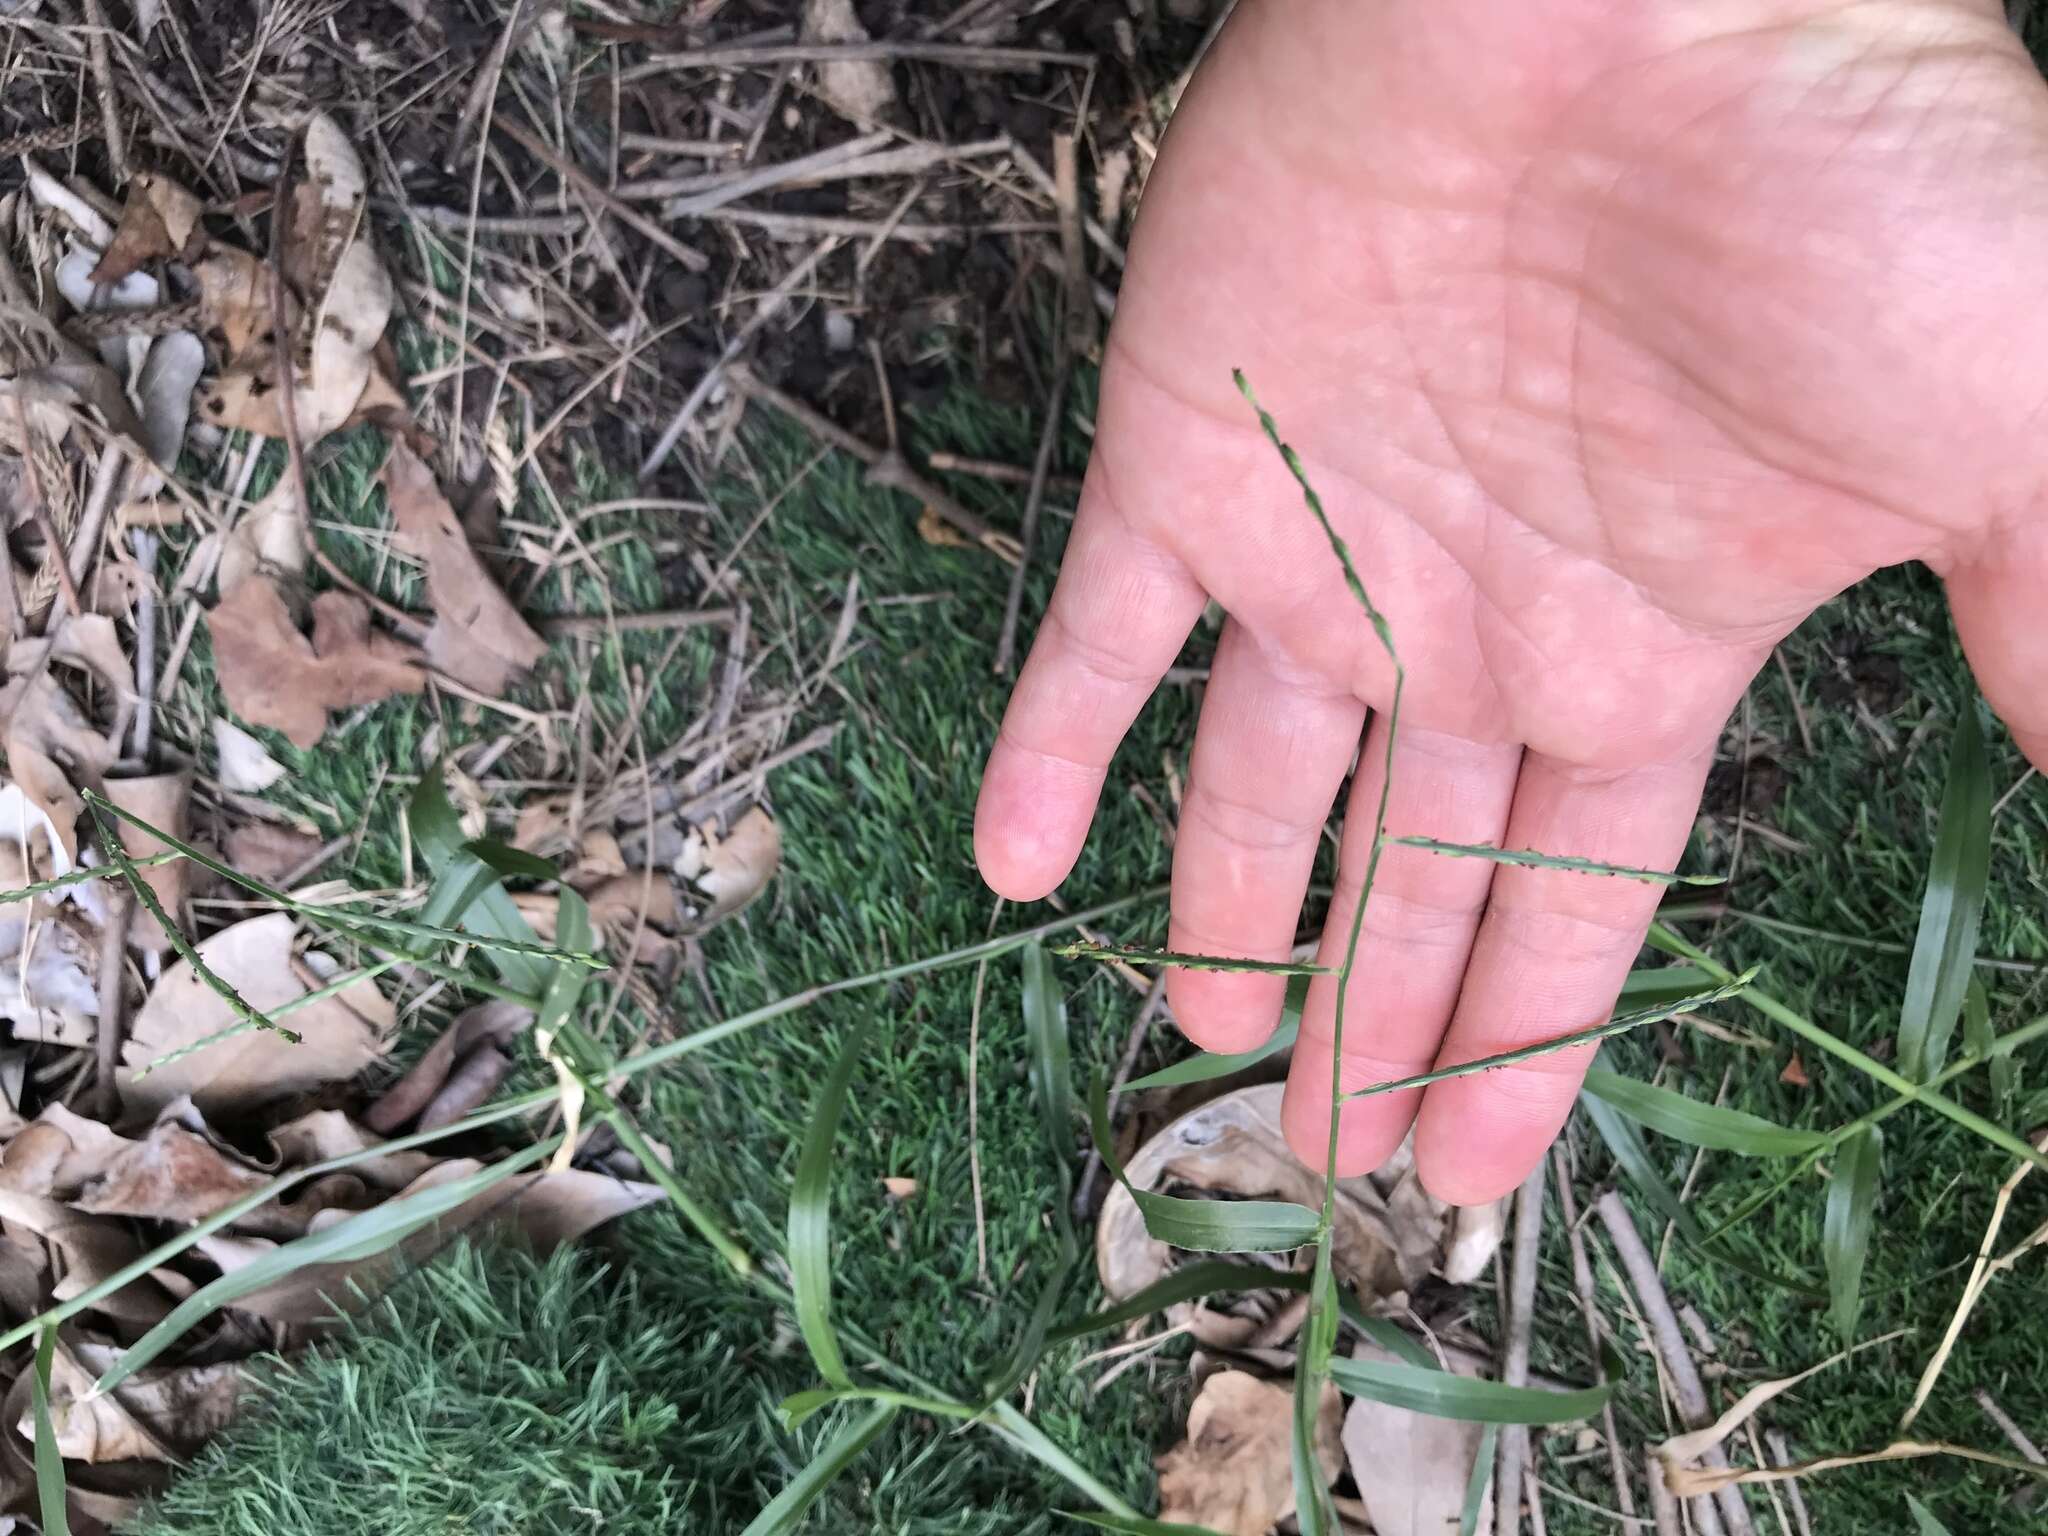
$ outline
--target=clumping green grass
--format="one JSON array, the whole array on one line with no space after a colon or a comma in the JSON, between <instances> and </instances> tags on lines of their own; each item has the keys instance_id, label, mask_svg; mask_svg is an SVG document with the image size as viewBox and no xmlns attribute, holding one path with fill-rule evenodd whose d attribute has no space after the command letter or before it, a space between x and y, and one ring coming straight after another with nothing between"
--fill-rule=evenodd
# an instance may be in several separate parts
<instances>
[{"instance_id":1,"label":"clumping green grass","mask_svg":"<svg viewBox=\"0 0 2048 1536\"><path fill-rule=\"evenodd\" d=\"M413 1278L333 1348L277 1374L262 1406L207 1452L146 1525L164 1536L594 1528L615 1532L738 1531L839 1425L832 1412L786 1434L772 1406L814 1378L792 1320L732 1276L668 1209L654 1208L544 1266L501 1250L461 1251ZM996 908L971 866L973 792L1005 691L989 671L1006 573L982 554L922 544L911 507L833 456L791 488L742 564L773 686L815 671L855 574L865 603L856 652L818 695L814 716L845 722L832 748L777 773L771 791L787 861L769 897L706 942L706 972L668 1000L682 1032L818 982L948 949L1036 918ZM872 1029L834 1152L835 1307L908 1368L969 1397L1003 1358L1058 1247L1047 1209L1054 1187L1026 1077L1015 958L989 967L981 1019L980 1134L989 1276L978 1277L966 1114L971 968L842 996L630 1086L628 1104L674 1150L681 1179L777 1270L789 1183L815 1091L850 1029ZM1767 669L1751 695L1749 731L1776 741L1782 792L1753 801L1754 818L1804 847L1744 835L1732 906L1865 941L1911 944L1952 722L1972 696L1934 581L1918 571L1888 573L1815 616L1785 651L1816 748L1804 753L1782 675ZM1953 1302L2006 1160L1943 1119L1910 1111L1887 1123L1884 1188L1861 1333L1917 1330L1782 1398L1765 1416L1809 1454L1884 1444ZM979 1431L904 1414L813 1510L808 1530L967 1534L1053 1531L1064 1486ZM401 701L369 712L316 752L290 756L290 792L329 833L366 826L351 877L367 886L399 878L397 806L434 724L442 747L489 732L492 723ZM1033 1419L1104 1481L1151 1509L1150 1457L1175 1439L1188 1402L1179 1343L1093 1397L1071 1367L1084 1345L1051 1352L1026 1390ZM1806 1052L1810 1089L1781 1083L1791 1045L1737 1003L1715 1013L1769 1042L1753 1051L1682 1030L1685 1060L1665 1066L1647 1036L1609 1045L1607 1065L1712 1098L1797 1126L1829 1129L1880 1102L1870 1083ZM1875 1050L1894 1032L1907 958L1838 940L1783 936L1729 920L1685 926L1729 965L1764 964L1763 985L1852 1043ZM1116 763L1091 845L1063 894L1075 906L1163 881L1168 854L1132 783L1163 794L1192 737L1194 692L1169 688L1147 709ZM1995 1285L1916 1432L1996 1447L1969 1390L1988 1386L2022 1422L2048 1428L2042 1353L2025 1270ZM1666 1278L1717 1330L1731 1386L1809 1366L1835 1347L1822 1307L1672 1248ZM1929 1462L1810 1479L1806 1491L1821 1529L1903 1529L1909 1489L1960 1531L2004 1520L2007 1478ZM1982 953L2047 957L2048 797L2036 782L1998 815ZM812 446L769 420L750 425L723 516L701 534L709 555L805 469ZM1819 1177L1747 1224L1730 1248L1753 1264L1820 1277ZM1036 424L961 389L914 428L922 444L1023 461ZM1078 1075L1117 1056L1136 1001L1098 966L1064 964ZM1553 1219L1544 1257L1538 1368L1590 1380L1562 1234ZM583 686L606 720L620 717L629 668L658 660L661 637L630 636L583 667L545 666L534 686L561 701ZM685 644L645 723L650 753L685 729L719 663L717 638ZM323 516L357 526L379 521L366 453L351 442L320 475ZM1708 1153L1696 1181L1696 1211L1711 1227L1777 1167ZM1601 1464L1573 1461L1570 1434L1538 1441L1544 1479L1611 1503ZM1617 1402L1632 1451L1665 1433L1646 1360ZM607 552L621 606L665 602L654 561L624 544ZM2041 1011L2040 973L1984 972L2002 1027ZM358 576L403 596L371 544L330 536L327 545ZM1027 625L1043 606L1065 520L1050 516L1026 597ZM1165 916L1158 906L1116 922L1110 938L1156 944ZM1728 867L1726 827L1704 830L1686 868ZM1579 1126L1582 1198L1608 1170L1596 1138ZM1554 1532L1616 1528L1559 1500L1546 1510ZM1884 751L1837 673L1846 665L1894 743ZM617 494L598 465L582 466L571 507ZM534 609L590 608L593 592L542 587ZM1994 732L1993 783L2002 793L2022 766ZM2040 1194L2024 1186L2010 1234L2041 1220ZM1015 503L965 481L958 493L1008 518ZM1691 1153L1650 1138L1675 1185ZM2025 1128L1966 1079L1962 1101ZM920 1181L909 1202L884 1198L883 1175ZM192 665L189 703L217 702L202 667ZM1078 469L1086 439L1074 432L1062 457ZM1496 1309L1484 1287L1473 1298L1482 1327ZM1147 1065L1187 1051L1160 1037Z\"/></svg>"}]
</instances>

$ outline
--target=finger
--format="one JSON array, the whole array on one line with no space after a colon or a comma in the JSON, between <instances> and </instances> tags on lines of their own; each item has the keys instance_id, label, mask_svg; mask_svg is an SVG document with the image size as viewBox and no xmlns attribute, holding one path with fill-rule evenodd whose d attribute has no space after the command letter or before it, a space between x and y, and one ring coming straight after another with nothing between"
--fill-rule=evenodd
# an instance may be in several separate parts
<instances>
[{"instance_id":1,"label":"finger","mask_svg":"<svg viewBox=\"0 0 2048 1536\"><path fill-rule=\"evenodd\" d=\"M1469 1062L1588 1027L1605 1019L1638 952L1663 889L1654 883L1549 869L1497 867L1454 1017L1435 1065L1442 1067ZM1440 1198L1460 1205L1487 1202L1516 1187L1562 1128L1594 1048L1584 1047L1429 1086L1417 1116L1415 1154L1423 1184ZM1646 868L1671 869L1684 849L1712 755L1707 751L1686 762L1602 773L1527 754L1517 784L1504 845Z\"/></svg>"},{"instance_id":2,"label":"finger","mask_svg":"<svg viewBox=\"0 0 2048 1536\"><path fill-rule=\"evenodd\" d=\"M1283 961L1291 950L1319 839L1356 747L1366 710L1353 696L1278 669L1250 631L1233 621L1219 641L1200 718L1174 850L1169 947L1178 951ZM1166 995L1176 1021L1191 1040L1209 1050L1244 1051L1266 1039L1277 1019L1286 982L1277 976L1179 969L1169 972Z\"/></svg>"},{"instance_id":3,"label":"finger","mask_svg":"<svg viewBox=\"0 0 2048 1536\"><path fill-rule=\"evenodd\" d=\"M976 813L975 848L982 875L997 893L1013 900L1034 900L1049 894L1065 878L1082 846L1109 761L1135 716L1168 668L1205 605L1204 592L1175 557L1129 530L1101 488L1101 475L1092 469L1051 601L1018 679L984 775Z\"/></svg>"},{"instance_id":4,"label":"finger","mask_svg":"<svg viewBox=\"0 0 2048 1536\"><path fill-rule=\"evenodd\" d=\"M1342 1081L1346 1090L1425 1071L1434 1060L1453 1012L1495 866L1482 860L1443 858L1418 849L1389 846L1375 875L1347 1000ZM1386 826L1390 836L1429 835L1460 842L1497 842L1509 817L1521 747L1478 743L1406 728L1396 744ZM1310 992L1284 1098L1283 1123L1291 1148L1311 1167L1321 1167L1327 1155L1337 987L1333 978L1318 978ZM1346 815L1338 881L1317 957L1322 965L1341 966L1369 857L1381 788L1387 783L1385 715L1379 715L1368 732ZM1346 1178L1376 1169L1400 1145L1422 1096L1417 1091L1350 1102L1339 1117L1337 1170Z\"/></svg>"},{"instance_id":5,"label":"finger","mask_svg":"<svg viewBox=\"0 0 2048 1536\"><path fill-rule=\"evenodd\" d=\"M2048 691L2041 686L2048 673L2048 624L2041 619L2042 594L2048 593L2048 521L2037 517L2009 532L1966 563L1956 565L1944 573L1955 622L1973 671L1987 699L2008 725L2018 745L2035 766L2048 773Z\"/></svg>"}]
</instances>

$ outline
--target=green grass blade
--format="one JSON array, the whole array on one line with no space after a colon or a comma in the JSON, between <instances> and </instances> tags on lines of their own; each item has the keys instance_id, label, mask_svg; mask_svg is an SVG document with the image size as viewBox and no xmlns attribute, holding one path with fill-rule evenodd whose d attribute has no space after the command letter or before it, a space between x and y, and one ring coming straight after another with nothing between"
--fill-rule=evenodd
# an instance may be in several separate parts
<instances>
[{"instance_id":1,"label":"green grass blade","mask_svg":"<svg viewBox=\"0 0 2048 1536\"><path fill-rule=\"evenodd\" d=\"M867 1030L858 1026L849 1031L813 1106L790 1195L787 1229L788 1256L797 1323L820 1376L835 1388L850 1388L852 1384L830 1320L831 1290L830 1216L832 1149L854 1072L865 1050Z\"/></svg>"},{"instance_id":2,"label":"green grass blade","mask_svg":"<svg viewBox=\"0 0 2048 1536\"><path fill-rule=\"evenodd\" d=\"M1139 946L1106 945L1087 940L1076 940L1056 947L1052 952L1063 958L1121 962L1213 972L1270 974L1294 977L1334 974L1333 968L1301 962L1261 960L1152 949Z\"/></svg>"},{"instance_id":3,"label":"green grass blade","mask_svg":"<svg viewBox=\"0 0 2048 1536\"><path fill-rule=\"evenodd\" d=\"M458 816L446 794L438 764L422 777L406 809L409 830L435 880L421 920L461 929L478 940L496 938L525 943L536 936L502 884L500 874L466 845ZM492 965L507 984L528 995L542 992L550 980L547 966L523 949L485 951Z\"/></svg>"},{"instance_id":4,"label":"green grass blade","mask_svg":"<svg viewBox=\"0 0 2048 1536\"><path fill-rule=\"evenodd\" d=\"M1329 1497L1327 1480L1315 1449L1323 1386L1328 1367L1321 1373L1306 1367L1298 1355L1290 1408L1290 1465L1295 1497L1298 1536L1341 1536Z\"/></svg>"},{"instance_id":5,"label":"green grass blade","mask_svg":"<svg viewBox=\"0 0 2048 1536\"><path fill-rule=\"evenodd\" d=\"M1219 1260L1207 1260L1181 1266L1120 1302L1055 1327L1047 1334L1048 1345L1056 1345L1117 1327L1184 1301L1225 1293L1271 1290L1282 1276L1266 1267ZM1288 1277L1301 1283L1286 1288L1307 1290L1306 1276Z\"/></svg>"},{"instance_id":6,"label":"green grass blade","mask_svg":"<svg viewBox=\"0 0 2048 1536\"><path fill-rule=\"evenodd\" d=\"M1965 994L1963 1013L1964 1063L1988 1062L1990 1083L1994 1104L2002 1116L2007 1114L2018 1093L2019 1066L2009 1051L2001 1049L1992 1024L1988 994L1981 981L1973 975ZM1934 1081L1945 1080L1945 1072Z\"/></svg>"},{"instance_id":7,"label":"green grass blade","mask_svg":"<svg viewBox=\"0 0 2048 1536\"><path fill-rule=\"evenodd\" d=\"M1649 1008L1614 1015L1607 1022L1498 1054L1404 1078L1372 1084L1343 1095L1347 1099L1356 1099L1421 1087L1452 1078L1473 1075L1612 1038L1651 1023L1663 1021L1742 994L1755 978L1756 967L1731 976L1711 990Z\"/></svg>"},{"instance_id":8,"label":"green grass blade","mask_svg":"<svg viewBox=\"0 0 2048 1536\"><path fill-rule=\"evenodd\" d=\"M95 1394L106 1393L152 1362L210 1314L313 1264L359 1262L388 1250L416 1231L549 1155L559 1138L552 1138L467 1176L396 1198L278 1247L195 1291L121 1355L95 1383Z\"/></svg>"},{"instance_id":9,"label":"green grass blade","mask_svg":"<svg viewBox=\"0 0 2048 1536\"><path fill-rule=\"evenodd\" d=\"M1423 1371L1407 1365L1333 1358L1329 1371L1340 1389L1356 1397L1441 1418L1499 1425L1542 1425L1568 1422L1596 1415L1611 1397L1619 1381L1616 1361L1608 1361L1609 1378L1592 1387L1562 1391L1522 1387L1440 1371Z\"/></svg>"},{"instance_id":10,"label":"green grass blade","mask_svg":"<svg viewBox=\"0 0 2048 1536\"><path fill-rule=\"evenodd\" d=\"M1484 1507L1486 1495L1496 1462L1499 1425L1488 1424L1483 1432L1472 1470L1468 1476L1464 1502L1461 1510L1459 1536L1475 1536Z\"/></svg>"},{"instance_id":11,"label":"green grass blade","mask_svg":"<svg viewBox=\"0 0 2048 1536\"><path fill-rule=\"evenodd\" d=\"M1694 1146L1758 1157L1798 1156L1826 1145L1829 1138L1823 1133L1790 1129L1761 1117L1692 1099L1681 1093L1596 1068L1585 1076L1584 1091L1638 1124Z\"/></svg>"},{"instance_id":12,"label":"green grass blade","mask_svg":"<svg viewBox=\"0 0 2048 1536\"><path fill-rule=\"evenodd\" d=\"M1823 1232L1823 1249L1830 1287L1831 1315L1843 1343L1853 1343L1861 1302L1861 1284L1880 1186L1881 1132L1873 1127L1861 1131L1841 1144L1829 1182Z\"/></svg>"},{"instance_id":13,"label":"green grass blade","mask_svg":"<svg viewBox=\"0 0 2048 1536\"><path fill-rule=\"evenodd\" d=\"M1004 1365L988 1383L981 1411L985 1413L1016 1390L1037 1365L1045 1352L1051 1327L1079 1261L1080 1247L1070 1236L1062 1240L1060 1254L1039 1288L1039 1295Z\"/></svg>"},{"instance_id":14,"label":"green grass blade","mask_svg":"<svg viewBox=\"0 0 2048 1536\"><path fill-rule=\"evenodd\" d=\"M863 1416L848 1421L772 1501L746 1526L741 1536L779 1536L796 1530L806 1510L835 1478L850 1466L886 1428L899 1410L894 1403L877 1403Z\"/></svg>"},{"instance_id":15,"label":"green grass blade","mask_svg":"<svg viewBox=\"0 0 2048 1536\"><path fill-rule=\"evenodd\" d=\"M1711 886L1723 883L1723 877L1709 874L1684 874L1610 864L1583 858L1548 854L1533 850L1508 850L1485 844L1465 844L1448 842L1425 836L1401 836L1385 839L1389 844L1422 849L1442 856L1477 858L1504 865L1555 870L1669 885Z\"/></svg>"},{"instance_id":16,"label":"green grass blade","mask_svg":"<svg viewBox=\"0 0 2048 1536\"><path fill-rule=\"evenodd\" d=\"M1141 1516L1117 1516L1099 1512L1057 1511L1059 1517L1102 1530L1125 1533L1129 1536L1221 1536L1210 1527L1166 1522Z\"/></svg>"},{"instance_id":17,"label":"green grass blade","mask_svg":"<svg viewBox=\"0 0 2048 1536\"><path fill-rule=\"evenodd\" d=\"M1064 1238L1072 1239L1071 1193L1072 1117L1073 1095L1068 1031L1063 997L1045 946L1032 942L1021 950L1023 1010L1028 1050L1027 1060L1034 1096L1039 1110L1047 1151L1055 1167L1060 1190L1053 1213Z\"/></svg>"},{"instance_id":18,"label":"green grass blade","mask_svg":"<svg viewBox=\"0 0 2048 1536\"><path fill-rule=\"evenodd\" d=\"M1246 1052L1223 1054L1201 1052L1188 1059L1124 1084L1117 1092L1128 1092L1208 1081L1238 1073L1295 1045L1310 978L1296 975L1288 983L1279 1024L1265 1043Z\"/></svg>"},{"instance_id":19,"label":"green grass blade","mask_svg":"<svg viewBox=\"0 0 2048 1536\"><path fill-rule=\"evenodd\" d=\"M818 1412L839 1403L858 1401L879 1402L937 1417L968 1419L974 1416L975 1409L949 1399L874 1387L850 1386L804 1390L786 1397L776 1408L787 1430L794 1432Z\"/></svg>"},{"instance_id":20,"label":"green grass blade","mask_svg":"<svg viewBox=\"0 0 2048 1536\"><path fill-rule=\"evenodd\" d=\"M67 1493L63 1459L58 1444L49 1401L56 1335L54 1323L41 1327L32 1373L31 1388L35 1433L34 1464L41 1528L45 1536L69 1536Z\"/></svg>"},{"instance_id":21,"label":"green grass blade","mask_svg":"<svg viewBox=\"0 0 2048 1536\"><path fill-rule=\"evenodd\" d=\"M1897 1061L1907 1077L1923 1082L1942 1068L1970 980L1989 872L1991 781L1974 698L1962 710L1952 745L1937 834L1899 1021Z\"/></svg>"},{"instance_id":22,"label":"green grass blade","mask_svg":"<svg viewBox=\"0 0 2048 1536\"><path fill-rule=\"evenodd\" d=\"M1714 979L1707 972L1691 965L1669 965L1632 970L1625 980L1616 1001L1616 1012L1645 1008L1676 1001L1713 989Z\"/></svg>"},{"instance_id":23,"label":"green grass blade","mask_svg":"<svg viewBox=\"0 0 2048 1536\"><path fill-rule=\"evenodd\" d=\"M1305 1206L1283 1201L1213 1201L1166 1196L1133 1187L1115 1156L1104 1087L1098 1076L1092 1084L1089 1107L1091 1131L1104 1165L1135 1199L1150 1235L1179 1248L1210 1252L1290 1251L1317 1241L1319 1214Z\"/></svg>"},{"instance_id":24,"label":"green grass blade","mask_svg":"<svg viewBox=\"0 0 2048 1536\"><path fill-rule=\"evenodd\" d=\"M1950 1536L1949 1531L1918 1498L1908 1494L1905 1501L1914 1519L1917 1536Z\"/></svg>"},{"instance_id":25,"label":"green grass blade","mask_svg":"<svg viewBox=\"0 0 2048 1536\"><path fill-rule=\"evenodd\" d=\"M1825 1030L1770 995L1751 988L1744 999L1759 1012L1893 1092L1928 1107L2014 1157L2037 1168L2048 1170L2048 1156L2019 1136L1933 1090L1932 1084L1917 1084ZM1711 974L1734 978L1702 951L1661 923L1652 923L1647 940L1656 947L1699 964Z\"/></svg>"},{"instance_id":26,"label":"green grass blade","mask_svg":"<svg viewBox=\"0 0 2048 1536\"><path fill-rule=\"evenodd\" d=\"M991 1410L988 1424L993 1433L1019 1451L1037 1461L1108 1513L1129 1518L1137 1516L1137 1511L1098 1479L1020 1412L1008 1403L999 1403Z\"/></svg>"},{"instance_id":27,"label":"green grass blade","mask_svg":"<svg viewBox=\"0 0 2048 1536\"><path fill-rule=\"evenodd\" d=\"M1634 1122L1600 1098L1582 1090L1578 1102L1625 1177L1688 1241L1698 1247L1705 1239L1694 1217L1659 1171Z\"/></svg>"}]
</instances>

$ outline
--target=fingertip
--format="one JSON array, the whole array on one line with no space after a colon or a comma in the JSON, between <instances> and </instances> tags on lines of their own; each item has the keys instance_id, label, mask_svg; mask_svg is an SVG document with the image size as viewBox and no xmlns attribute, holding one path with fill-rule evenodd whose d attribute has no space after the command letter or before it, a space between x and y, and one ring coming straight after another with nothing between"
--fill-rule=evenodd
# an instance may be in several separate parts
<instances>
[{"instance_id":1,"label":"fingertip","mask_svg":"<svg viewBox=\"0 0 2048 1536\"><path fill-rule=\"evenodd\" d=\"M989 887L1005 899L1022 902L1040 900L1052 893L1070 873L1085 840L1102 775L1069 772L1063 776L1022 758L1016 750L999 742L986 767L976 809L973 844L978 868Z\"/></svg>"},{"instance_id":2,"label":"fingertip","mask_svg":"<svg viewBox=\"0 0 2048 1536\"><path fill-rule=\"evenodd\" d=\"M1382 1167L1394 1154L1404 1140L1420 1094L1409 1092L1344 1102L1338 1120L1336 1171L1339 1178L1361 1177ZM1290 1148L1306 1166L1323 1169L1328 1158L1331 1117L1331 1058L1326 1048L1296 1050L1283 1099L1282 1124Z\"/></svg>"},{"instance_id":3,"label":"fingertip","mask_svg":"<svg viewBox=\"0 0 2048 1536\"><path fill-rule=\"evenodd\" d=\"M1269 1038L1277 1023L1284 998L1285 982L1281 977L1257 974L1175 969L1167 972L1166 1001L1181 1032L1200 1049L1221 1054L1252 1050Z\"/></svg>"},{"instance_id":4,"label":"fingertip","mask_svg":"<svg viewBox=\"0 0 2048 1536\"><path fill-rule=\"evenodd\" d=\"M1590 1061L1590 1051L1574 1050L1543 1059L1545 1065L1514 1068L1438 1083L1429 1090L1416 1121L1415 1158L1419 1180L1432 1196L1456 1207L1486 1204L1510 1193L1521 1184L1560 1133L1574 1103L1579 1080Z\"/></svg>"}]
</instances>

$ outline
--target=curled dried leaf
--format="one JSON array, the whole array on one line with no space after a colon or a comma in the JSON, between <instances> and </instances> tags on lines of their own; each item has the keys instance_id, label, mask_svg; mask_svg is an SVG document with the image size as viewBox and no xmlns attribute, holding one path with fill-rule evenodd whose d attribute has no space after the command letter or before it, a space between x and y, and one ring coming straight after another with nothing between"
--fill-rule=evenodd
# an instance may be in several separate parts
<instances>
[{"instance_id":1,"label":"curled dried leaf","mask_svg":"<svg viewBox=\"0 0 2048 1536\"><path fill-rule=\"evenodd\" d=\"M220 685L231 708L245 720L279 730L298 747L310 748L324 732L329 711L352 708L423 688L425 679L413 648L370 627L367 606L349 594L323 591L314 601L314 630L310 639L299 633L273 581L256 576L232 590L207 616Z\"/></svg>"},{"instance_id":2,"label":"curled dried leaf","mask_svg":"<svg viewBox=\"0 0 2048 1536\"><path fill-rule=\"evenodd\" d=\"M529 627L483 565L431 471L407 443L395 441L382 473L399 542L425 563L429 600L436 619L425 640L425 653L431 665L469 687L491 696L501 695L512 678L533 666L546 651L546 643Z\"/></svg>"},{"instance_id":3,"label":"curled dried leaf","mask_svg":"<svg viewBox=\"0 0 2048 1536\"><path fill-rule=\"evenodd\" d=\"M1296 1507L1291 1454L1293 1395L1290 1384L1264 1381L1241 1371L1220 1371L1205 1380L1189 1413L1186 1439L1158 1458L1161 1522L1199 1525L1227 1536L1264 1536ZM1326 1480L1334 1480L1340 1467L1341 1400L1335 1388L1326 1384L1317 1417L1314 1452Z\"/></svg>"}]
</instances>

